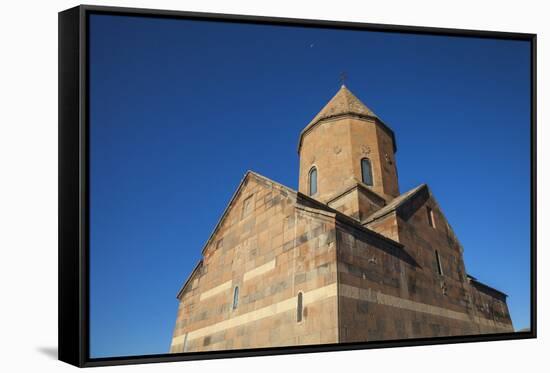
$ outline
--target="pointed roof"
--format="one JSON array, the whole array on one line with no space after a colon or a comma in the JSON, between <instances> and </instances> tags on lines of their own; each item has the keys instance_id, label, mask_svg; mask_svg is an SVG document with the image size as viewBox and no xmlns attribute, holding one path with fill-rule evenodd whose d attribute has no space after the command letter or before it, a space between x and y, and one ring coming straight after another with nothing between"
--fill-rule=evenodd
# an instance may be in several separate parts
<instances>
[{"instance_id":1,"label":"pointed roof","mask_svg":"<svg viewBox=\"0 0 550 373\"><path fill-rule=\"evenodd\" d=\"M363 103L344 85L342 85L338 92L334 96L325 106L313 119L307 126L311 125L323 119L331 118L332 117L347 114L353 114L363 116L378 118L374 112Z\"/></svg>"},{"instance_id":2,"label":"pointed roof","mask_svg":"<svg viewBox=\"0 0 550 373\"><path fill-rule=\"evenodd\" d=\"M247 170L240 182L226 207L213 230L211 233L202 250L202 254L204 255L211 241L218 230L221 226L225 218L234 204L238 197L242 188L246 185L248 179L252 177L280 190L282 190L291 195L296 196L298 192L286 186L272 180L251 170Z\"/></svg>"},{"instance_id":3,"label":"pointed roof","mask_svg":"<svg viewBox=\"0 0 550 373\"><path fill-rule=\"evenodd\" d=\"M214 229L211 233L202 250L202 254L204 255L212 240L218 230L221 226L225 218L236 201L240 193L241 189L245 186L248 179L253 178L264 183L289 195L294 197L301 204L317 210L323 210L333 214L339 219L366 231L384 240L400 247L402 246L400 243L395 241L365 227L354 219L341 212L330 207L328 205L277 182L254 171L248 170L242 179L217 223Z\"/></svg>"},{"instance_id":4,"label":"pointed roof","mask_svg":"<svg viewBox=\"0 0 550 373\"><path fill-rule=\"evenodd\" d=\"M361 222L365 225L370 223L377 219L381 218L394 211L421 193L424 193L425 196L429 194L428 186L426 184L422 184L402 194L395 198L382 208L376 211Z\"/></svg>"},{"instance_id":5,"label":"pointed roof","mask_svg":"<svg viewBox=\"0 0 550 373\"><path fill-rule=\"evenodd\" d=\"M375 238L380 239L398 248L403 248L402 244L366 227L352 218L309 196L303 194L284 185L270 179L253 171L248 170L243 177L225 209L215 226L208 239L203 247L202 252L203 257L217 232L222 225L224 220L229 213L230 210L237 200L241 190L246 184L248 179L253 178L263 183L288 195L293 197L302 207L310 210L321 211L331 214L340 221L356 228L360 229ZM192 280L200 271L203 265L202 258L196 265L177 293L177 298L180 299L185 290Z\"/></svg>"},{"instance_id":6,"label":"pointed roof","mask_svg":"<svg viewBox=\"0 0 550 373\"><path fill-rule=\"evenodd\" d=\"M299 152L304 134L321 121L327 119L348 115L357 117L377 120L385 129L389 131L393 139L393 132L377 115L360 100L343 84L336 94L332 98L301 132L298 147L298 152Z\"/></svg>"}]
</instances>

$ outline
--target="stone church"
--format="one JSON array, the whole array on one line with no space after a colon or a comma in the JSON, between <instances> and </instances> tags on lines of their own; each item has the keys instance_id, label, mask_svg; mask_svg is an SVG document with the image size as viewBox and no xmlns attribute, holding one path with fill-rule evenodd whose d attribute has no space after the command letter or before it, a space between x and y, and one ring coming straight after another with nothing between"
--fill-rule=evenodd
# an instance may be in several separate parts
<instances>
[{"instance_id":1,"label":"stone church","mask_svg":"<svg viewBox=\"0 0 550 373\"><path fill-rule=\"evenodd\" d=\"M252 171L246 173L202 251L202 257L177 294L179 305L170 351L175 353L199 351L306 345L511 332L513 328L504 293L481 282L466 272L462 247L428 185L423 184L404 193L399 192L395 135L389 126L343 85L338 92L299 134L298 151L300 162L298 192Z\"/></svg>"}]
</instances>

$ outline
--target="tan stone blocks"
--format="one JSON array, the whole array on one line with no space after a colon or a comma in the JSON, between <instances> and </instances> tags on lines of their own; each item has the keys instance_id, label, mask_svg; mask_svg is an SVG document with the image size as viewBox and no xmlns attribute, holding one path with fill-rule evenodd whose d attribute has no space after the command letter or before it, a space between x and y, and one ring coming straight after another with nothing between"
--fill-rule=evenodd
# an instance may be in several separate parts
<instances>
[{"instance_id":1,"label":"tan stone blocks","mask_svg":"<svg viewBox=\"0 0 550 373\"><path fill-rule=\"evenodd\" d=\"M450 273L445 276L438 276L432 262L434 262L431 249L434 244L445 256L445 268L463 268L462 260L455 248L447 246L454 241L445 232L431 227L418 215L426 212L421 209L409 219L409 223L401 221L394 215L384 219L371 227L381 232L388 232L388 227L395 231L396 227L401 227L399 238L406 248L390 250L380 250L376 245L364 243L359 235L352 239L353 232L339 233L339 257L338 261L339 277L339 293L341 298L339 319L344 331L340 337L340 341L377 340L384 339L451 335L461 335L468 333L512 331L509 318L503 318L501 323L495 323L488 312L483 318L472 314L466 302L459 300L464 293L463 286L458 277ZM399 250L411 252L419 263L417 267L400 259ZM442 294L441 282L446 283L447 295ZM413 229L408 224L416 224Z\"/></svg>"},{"instance_id":2,"label":"tan stone blocks","mask_svg":"<svg viewBox=\"0 0 550 373\"><path fill-rule=\"evenodd\" d=\"M278 252L278 249L282 247L283 243L283 236L282 232L280 233L273 231L272 233L271 244L271 248L277 252Z\"/></svg>"},{"instance_id":3,"label":"tan stone blocks","mask_svg":"<svg viewBox=\"0 0 550 373\"><path fill-rule=\"evenodd\" d=\"M370 224L369 228L401 243L403 247L358 226L351 225L330 214L302 205L289 193L250 178L220 224L205 250L203 264L181 294L171 348L171 352L181 352L185 341L187 351L216 350L355 341L506 331L512 327L505 301L500 303L482 287L477 288L466 279L460 246L435 201L431 198L425 202L434 211L435 228L427 224L423 204L405 218L395 212ZM353 192L340 200L338 207L350 213L361 209ZM437 275L433 252L437 249L440 254L444 275ZM254 208L243 218L243 198L252 198ZM297 323L298 295L301 291L303 298L302 321ZM238 306L232 307L235 287L239 287Z\"/></svg>"},{"instance_id":4,"label":"tan stone blocks","mask_svg":"<svg viewBox=\"0 0 550 373\"><path fill-rule=\"evenodd\" d=\"M200 281L199 301L190 318L183 312L178 313L177 325L181 325L180 320L189 320L184 327L176 327L172 351L176 351L187 334L189 351L283 345L292 341L297 342L301 335L304 341L321 341L321 333L310 328L317 328L322 320L304 318L304 323L295 324L297 291L304 291L304 315L316 309L314 303L326 297L332 298L333 311L324 313L334 319L331 325L335 325L336 296L334 291L316 291L336 281L335 263L318 271L317 266L327 264L331 256L325 253L330 247L319 247L318 235L326 231L324 224L306 216L299 216L288 199L271 189L269 196L250 181L241 194L245 196L254 195L255 210L232 225L223 224L218 231L219 238L213 241L223 240L223 246L212 245ZM304 275L305 282L295 287L295 268L307 269ZM232 310L232 297L235 286L240 286L239 304L236 310ZM186 304L191 301L191 292L186 292L181 303ZM237 201L234 211L229 212L229 218L242 208ZM237 330L243 327L251 332L236 336ZM216 341L219 336L224 330L223 340ZM333 262L336 256L332 253Z\"/></svg>"},{"instance_id":5,"label":"tan stone blocks","mask_svg":"<svg viewBox=\"0 0 550 373\"><path fill-rule=\"evenodd\" d=\"M300 168L299 189L303 194L308 194L308 184L309 172L312 167L316 167L318 172L318 194L313 197L325 202L347 188L362 180L361 159L368 158L372 166L373 185L372 190L389 199L399 195L397 175L393 153L393 140L390 134L376 120L343 117L319 123L303 137L300 152ZM344 212L348 211L359 212L355 202L349 201L338 204L336 208Z\"/></svg>"}]
</instances>

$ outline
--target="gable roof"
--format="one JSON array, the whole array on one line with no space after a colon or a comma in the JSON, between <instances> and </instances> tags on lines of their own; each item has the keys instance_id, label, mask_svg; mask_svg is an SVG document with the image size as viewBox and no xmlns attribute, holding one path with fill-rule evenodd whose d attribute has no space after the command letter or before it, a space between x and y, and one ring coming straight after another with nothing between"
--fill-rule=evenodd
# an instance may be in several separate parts
<instances>
[{"instance_id":1,"label":"gable roof","mask_svg":"<svg viewBox=\"0 0 550 373\"><path fill-rule=\"evenodd\" d=\"M387 205L380 209L375 212L362 221L362 225L370 223L377 219L381 218L394 211L412 199L423 191L425 192L429 192L426 184L422 184L402 194L390 201Z\"/></svg>"},{"instance_id":2,"label":"gable roof","mask_svg":"<svg viewBox=\"0 0 550 373\"><path fill-rule=\"evenodd\" d=\"M216 224L208 239L204 245L201 254L204 256L206 249L210 244L213 238L225 219L240 193L241 189L246 185L248 179L252 177L264 182L269 183L287 192L288 194L297 195L296 191L259 174L250 170L248 170L239 183L230 200ZM188 285L189 285L195 274L199 271L203 264L202 258L196 265L195 267L183 284L177 294L179 300Z\"/></svg>"},{"instance_id":3,"label":"gable roof","mask_svg":"<svg viewBox=\"0 0 550 373\"><path fill-rule=\"evenodd\" d=\"M333 214L340 221L350 226L360 229L373 236L397 247L402 248L402 244L378 233L362 225L354 219L309 196L303 194L250 170L248 170L240 182L229 202L202 249L202 255L204 255L207 247L209 246L213 238L225 219L240 193L241 189L245 186L248 179L253 177L258 180L276 187L290 195L293 195L299 203L313 210L324 211ZM179 299L188 285L201 268L203 264L202 258L197 264L178 292L176 297Z\"/></svg>"},{"instance_id":4,"label":"gable roof","mask_svg":"<svg viewBox=\"0 0 550 373\"><path fill-rule=\"evenodd\" d=\"M397 246L402 247L402 244L378 233L364 226L356 220L341 212L330 207L326 204L286 186L270 179L253 171L248 170L234 193L222 215L216 225L209 238L203 247L202 254L204 254L212 239L224 220L246 182L249 178L253 177L260 181L270 184L278 188L295 197L300 203L316 210L328 212L333 214L341 221L347 224L366 231L384 240Z\"/></svg>"},{"instance_id":5,"label":"gable roof","mask_svg":"<svg viewBox=\"0 0 550 373\"><path fill-rule=\"evenodd\" d=\"M504 301L508 296L507 294L497 289L479 281L478 279L471 275L467 274L466 276L469 282L475 286L478 290L488 293L488 294L494 296L496 293L497 297L498 297Z\"/></svg>"},{"instance_id":6,"label":"gable roof","mask_svg":"<svg viewBox=\"0 0 550 373\"><path fill-rule=\"evenodd\" d=\"M249 178L253 177L265 183L271 184L271 185L283 190L289 194L296 196L297 192L290 188L274 181L255 172L250 170L248 170L243 177L240 182L218 221L205 244L202 250L203 255L215 234L220 227L231 208L239 195L241 190L246 183Z\"/></svg>"},{"instance_id":7,"label":"gable roof","mask_svg":"<svg viewBox=\"0 0 550 373\"><path fill-rule=\"evenodd\" d=\"M300 135L298 147L298 152L300 149L303 136L307 132L318 123L323 120L349 115L362 118L374 119L378 121L386 131L387 130L394 139L393 131L369 108L361 101L343 84L336 94L332 98L301 132ZM394 153L396 150L395 141L393 141L394 145Z\"/></svg>"},{"instance_id":8,"label":"gable roof","mask_svg":"<svg viewBox=\"0 0 550 373\"><path fill-rule=\"evenodd\" d=\"M196 265L190 274L187 278L182 286L178 292L176 298L180 300L181 296L188 285L194 277L195 274L199 271L202 266L203 262L202 258Z\"/></svg>"}]
</instances>

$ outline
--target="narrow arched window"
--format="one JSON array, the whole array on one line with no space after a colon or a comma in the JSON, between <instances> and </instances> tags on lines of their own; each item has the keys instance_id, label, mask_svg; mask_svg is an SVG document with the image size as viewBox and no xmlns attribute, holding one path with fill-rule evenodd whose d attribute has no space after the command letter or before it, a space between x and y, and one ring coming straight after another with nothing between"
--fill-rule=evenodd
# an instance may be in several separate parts
<instances>
[{"instance_id":1,"label":"narrow arched window","mask_svg":"<svg viewBox=\"0 0 550 373\"><path fill-rule=\"evenodd\" d=\"M429 225L433 228L435 228L435 221L433 211L430 207L427 206L426 208L428 220Z\"/></svg>"},{"instance_id":2,"label":"narrow arched window","mask_svg":"<svg viewBox=\"0 0 550 373\"><path fill-rule=\"evenodd\" d=\"M310 171L309 172L309 194L310 196L316 194L317 192L317 171L316 167L312 167Z\"/></svg>"},{"instance_id":3,"label":"narrow arched window","mask_svg":"<svg viewBox=\"0 0 550 373\"><path fill-rule=\"evenodd\" d=\"M441 260L440 256L437 250L435 252L437 268L438 272L439 275L443 275L443 272Z\"/></svg>"},{"instance_id":4,"label":"narrow arched window","mask_svg":"<svg viewBox=\"0 0 550 373\"><path fill-rule=\"evenodd\" d=\"M233 302L232 309L235 310L237 308L238 304L239 291L239 287L237 285L234 289Z\"/></svg>"},{"instance_id":5,"label":"narrow arched window","mask_svg":"<svg viewBox=\"0 0 550 373\"><path fill-rule=\"evenodd\" d=\"M297 298L297 322L301 322L302 321L303 313L303 296L302 292L299 292Z\"/></svg>"},{"instance_id":6,"label":"narrow arched window","mask_svg":"<svg viewBox=\"0 0 550 373\"><path fill-rule=\"evenodd\" d=\"M362 182L367 185L372 186L373 184L372 169L370 160L366 158L364 158L360 160L362 161L361 162Z\"/></svg>"}]
</instances>

